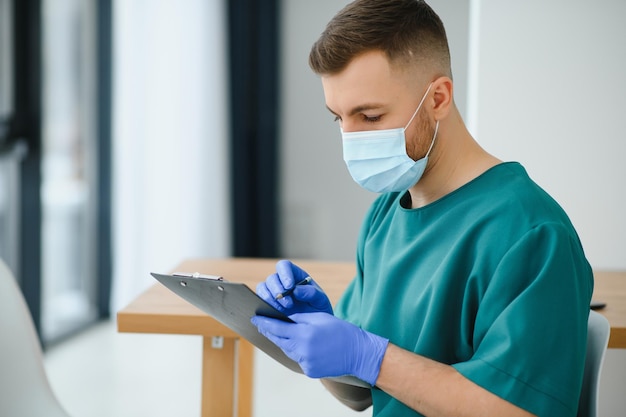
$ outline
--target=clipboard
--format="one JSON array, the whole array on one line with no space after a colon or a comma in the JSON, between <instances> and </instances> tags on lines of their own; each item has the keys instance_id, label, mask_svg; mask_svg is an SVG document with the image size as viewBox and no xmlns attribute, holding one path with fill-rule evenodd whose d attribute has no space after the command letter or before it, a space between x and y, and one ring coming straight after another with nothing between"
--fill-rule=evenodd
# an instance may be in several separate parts
<instances>
[{"instance_id":1,"label":"clipboard","mask_svg":"<svg viewBox=\"0 0 626 417\"><path fill-rule=\"evenodd\" d=\"M176 272L170 275L166 274L150 273L153 277L170 290L238 334L275 360L292 371L302 374L304 373L298 363L286 356L282 350L259 332L251 322L251 318L256 315L260 315L274 318L288 322L293 322L290 318L267 303L245 284L226 280L220 276ZM326 379L361 387L372 388L369 384L353 376L340 376Z\"/></svg>"}]
</instances>

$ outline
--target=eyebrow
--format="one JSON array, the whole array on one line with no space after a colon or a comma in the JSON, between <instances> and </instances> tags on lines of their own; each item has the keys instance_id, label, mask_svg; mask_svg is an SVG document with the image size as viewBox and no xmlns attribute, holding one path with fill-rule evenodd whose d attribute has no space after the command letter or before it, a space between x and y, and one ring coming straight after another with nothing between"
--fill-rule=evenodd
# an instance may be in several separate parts
<instances>
[{"instance_id":1,"label":"eyebrow","mask_svg":"<svg viewBox=\"0 0 626 417\"><path fill-rule=\"evenodd\" d=\"M383 107L384 107L384 105L379 103L367 103L355 107L348 112L348 116L352 116L361 112L369 110L379 109ZM338 114L331 109L327 104L326 107L333 115L338 116Z\"/></svg>"}]
</instances>

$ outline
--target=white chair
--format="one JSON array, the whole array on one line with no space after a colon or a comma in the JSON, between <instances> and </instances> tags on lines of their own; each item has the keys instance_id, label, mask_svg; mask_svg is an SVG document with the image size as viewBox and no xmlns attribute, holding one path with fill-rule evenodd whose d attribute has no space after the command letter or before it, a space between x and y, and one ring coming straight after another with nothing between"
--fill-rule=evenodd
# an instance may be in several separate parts
<instances>
[{"instance_id":1,"label":"white chair","mask_svg":"<svg viewBox=\"0 0 626 417\"><path fill-rule=\"evenodd\" d=\"M601 370L608 345L610 330L610 325L607 319L602 315L592 310L589 315L588 324L587 349L582 389L579 400L578 417L596 417L598 410L599 386Z\"/></svg>"},{"instance_id":2,"label":"white chair","mask_svg":"<svg viewBox=\"0 0 626 417\"><path fill-rule=\"evenodd\" d=\"M42 352L32 319L22 294L13 275L4 263L0 259L0 394L0 416L13 417L69 417L62 407L51 389L44 366Z\"/></svg>"}]
</instances>

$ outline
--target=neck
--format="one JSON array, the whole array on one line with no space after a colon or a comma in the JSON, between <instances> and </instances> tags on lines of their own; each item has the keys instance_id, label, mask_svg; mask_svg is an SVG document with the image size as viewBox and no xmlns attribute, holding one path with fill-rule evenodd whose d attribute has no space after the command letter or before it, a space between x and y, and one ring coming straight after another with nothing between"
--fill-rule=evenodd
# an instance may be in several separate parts
<instances>
[{"instance_id":1,"label":"neck","mask_svg":"<svg viewBox=\"0 0 626 417\"><path fill-rule=\"evenodd\" d=\"M441 198L466 184L494 166L502 162L482 149L467 130L459 114L457 110L445 120L441 120L438 134L437 143L432 150L425 173L418 183L409 190L412 208L418 208L423 207Z\"/></svg>"}]
</instances>

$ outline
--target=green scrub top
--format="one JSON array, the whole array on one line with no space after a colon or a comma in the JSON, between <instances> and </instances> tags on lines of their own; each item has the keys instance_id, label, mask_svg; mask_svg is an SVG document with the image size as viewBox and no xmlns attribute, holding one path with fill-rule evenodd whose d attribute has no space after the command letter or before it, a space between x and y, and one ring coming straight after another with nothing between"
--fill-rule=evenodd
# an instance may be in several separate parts
<instances>
[{"instance_id":1,"label":"green scrub top","mask_svg":"<svg viewBox=\"0 0 626 417\"><path fill-rule=\"evenodd\" d=\"M593 275L574 227L562 209L550 196L531 180L520 164L511 162L497 165L469 183L431 204L419 209L406 209L411 204L408 193L389 193L381 195L368 211L359 237L357 251L357 274L335 308L335 314L375 334L389 338L390 342L410 351L453 366L468 379L506 400L539 416L575 416L582 382L586 348L587 322L593 285ZM379 389L372 389L375 417L395 417L420 415Z\"/></svg>"}]
</instances>

